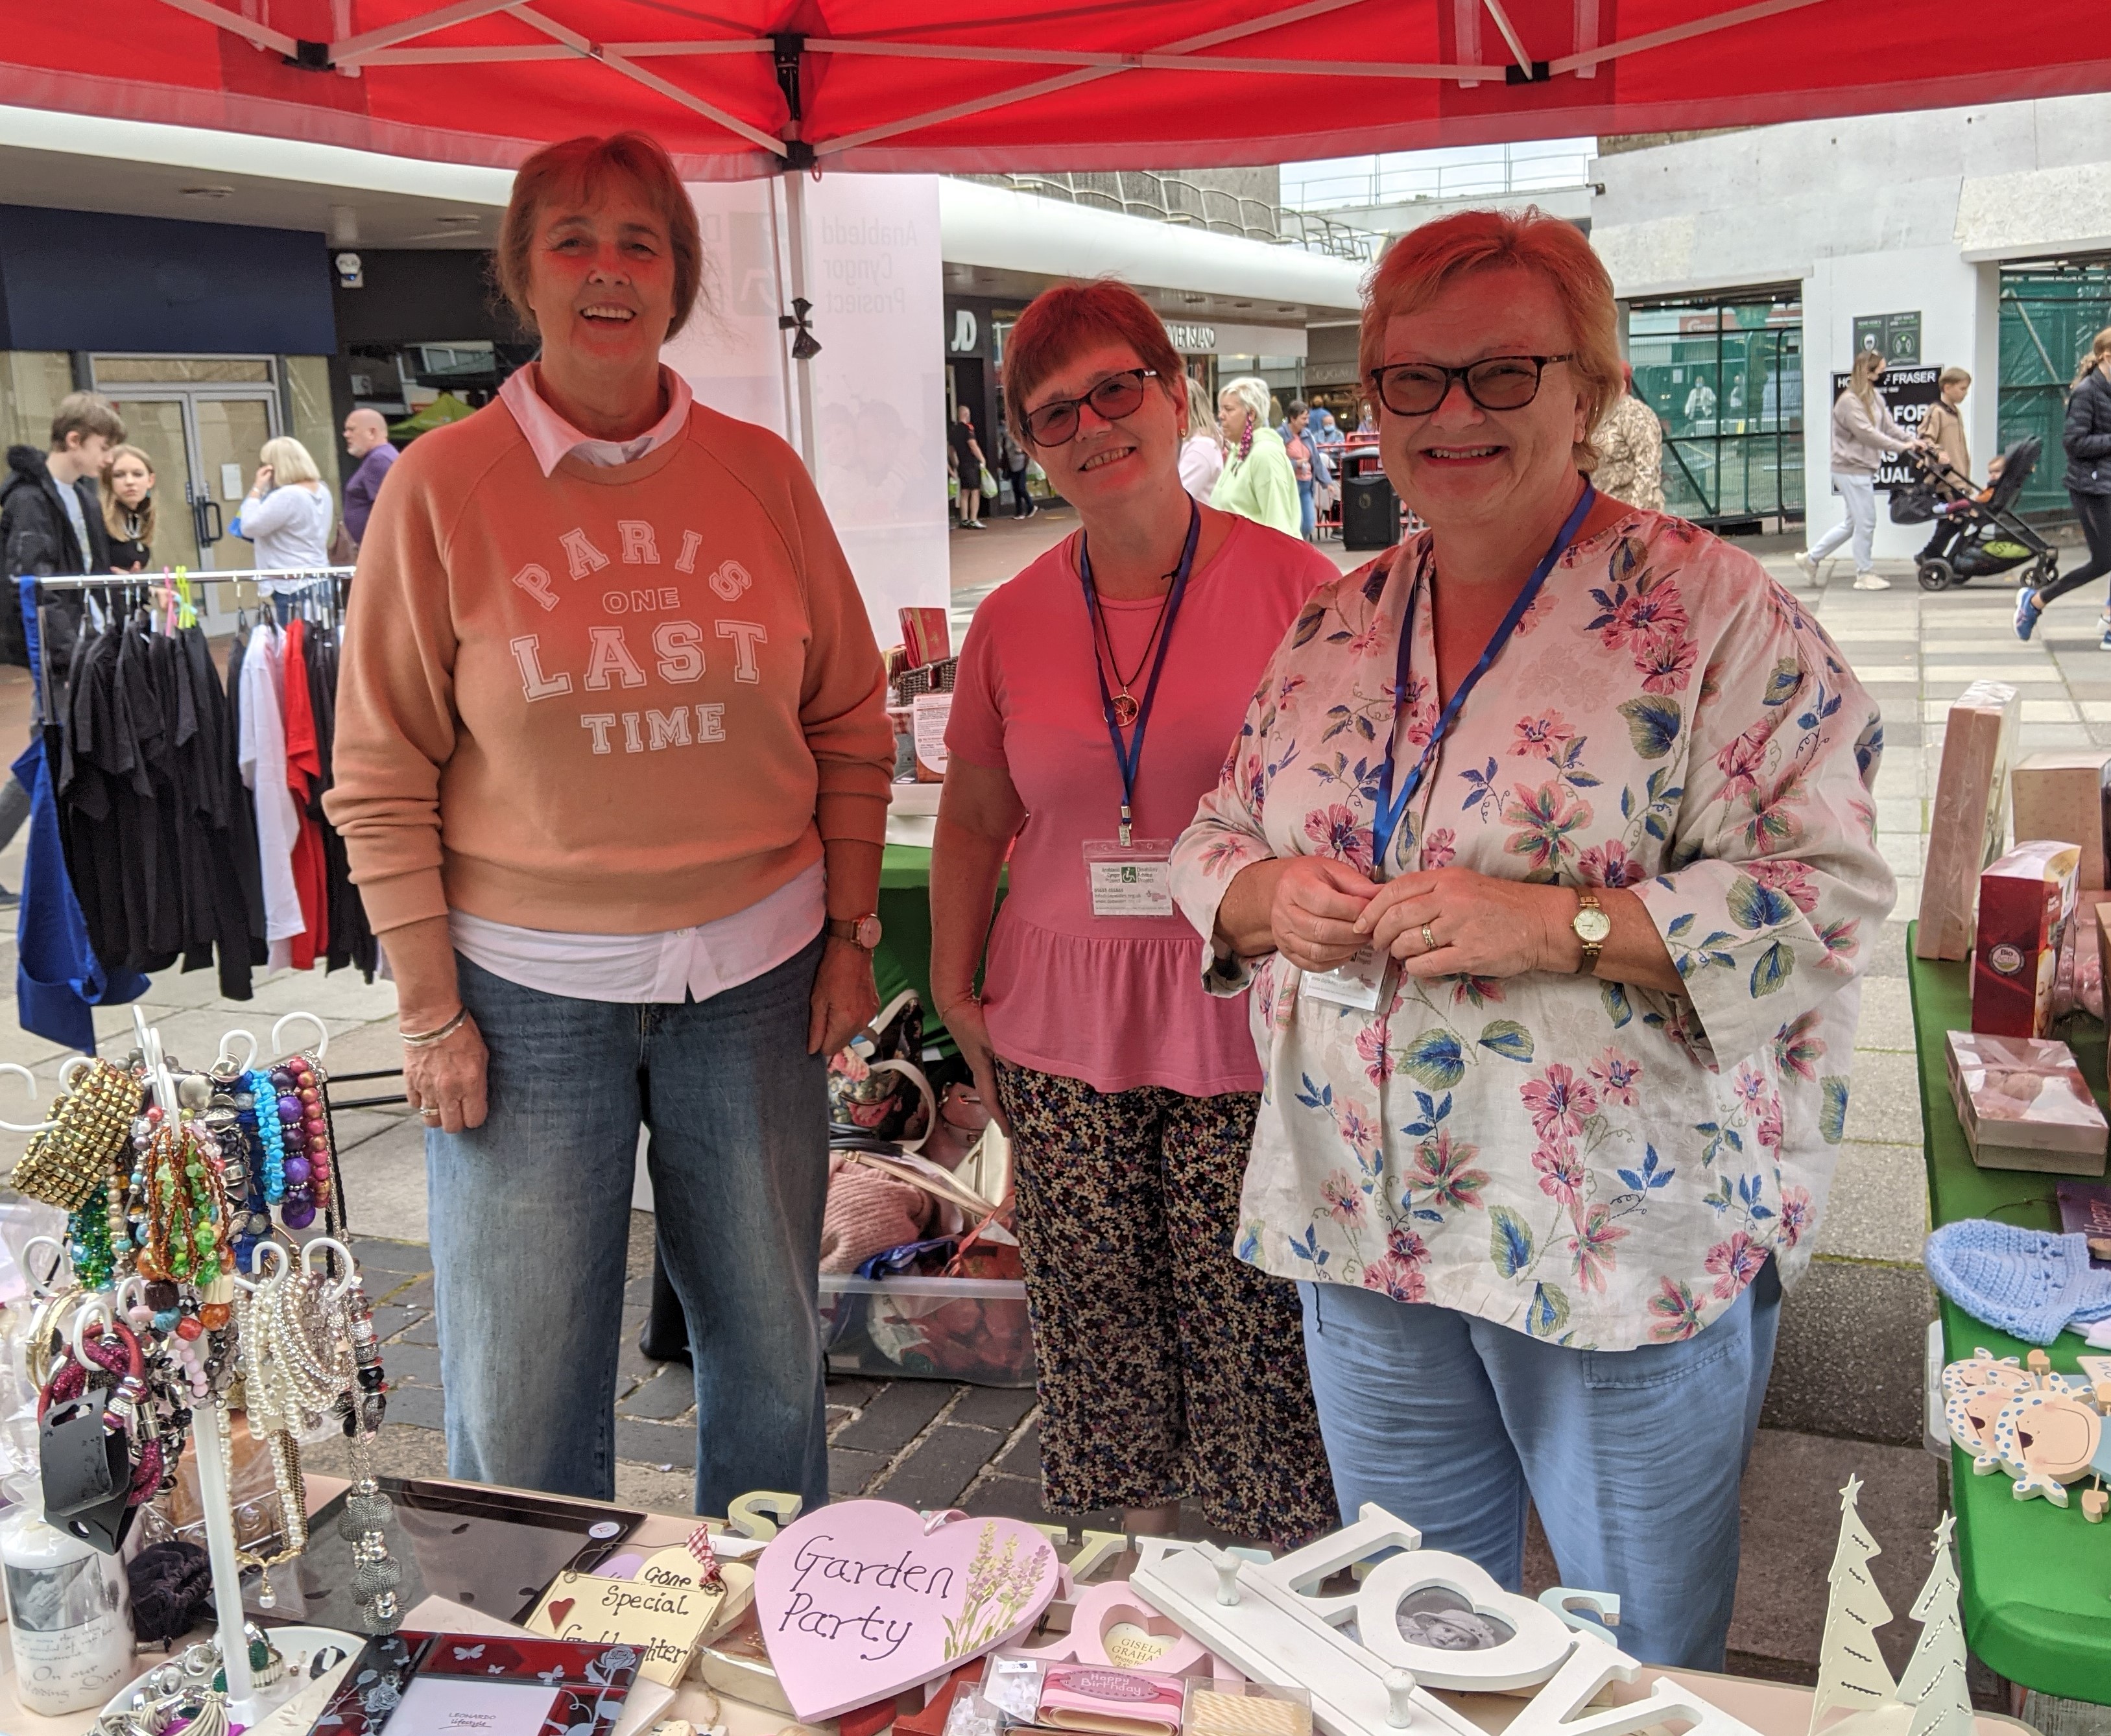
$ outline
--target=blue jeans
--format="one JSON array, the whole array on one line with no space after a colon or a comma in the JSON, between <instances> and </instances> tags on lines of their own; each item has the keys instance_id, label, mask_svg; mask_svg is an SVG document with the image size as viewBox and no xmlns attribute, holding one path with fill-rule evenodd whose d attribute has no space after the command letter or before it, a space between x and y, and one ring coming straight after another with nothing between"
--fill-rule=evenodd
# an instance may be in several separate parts
<instances>
[{"instance_id":1,"label":"blue jeans","mask_svg":"<svg viewBox=\"0 0 2111 1736\"><path fill-rule=\"evenodd\" d=\"M291 591L274 592L270 596L275 618L279 627L284 627L311 598L323 601L326 596L327 579Z\"/></svg>"},{"instance_id":2,"label":"blue jeans","mask_svg":"<svg viewBox=\"0 0 2111 1736\"><path fill-rule=\"evenodd\" d=\"M697 1511L724 1514L730 1500L757 1488L799 1493L810 1508L827 1501L827 1464L816 1276L827 1173L825 1059L805 1050L810 1000L822 945L820 938L776 970L701 1003L634 1005L569 999L517 986L457 955L460 993L489 1048L488 1119L460 1135L428 1131L427 1162L450 1475L604 1501L614 1496L614 1407L635 1153L640 1122L648 1123L660 1250L689 1322L697 1408Z\"/></svg>"},{"instance_id":3,"label":"blue jeans","mask_svg":"<svg viewBox=\"0 0 2111 1736\"><path fill-rule=\"evenodd\" d=\"M1315 487L1315 480L1309 478L1298 480L1296 484L1299 494L1301 530L1303 537L1309 542L1314 539L1317 526Z\"/></svg>"},{"instance_id":4,"label":"blue jeans","mask_svg":"<svg viewBox=\"0 0 2111 1736\"><path fill-rule=\"evenodd\" d=\"M1618 1353L1575 1350L1445 1307L1405 1303L1346 1285L1301 1283L1308 1358L1322 1430L1345 1523L1371 1501L1421 1530L1425 1546L1469 1557L1512 1591L1520 1585L1528 1496L1536 1505L1566 1586L1617 1593L1622 1600L1617 1643L1642 1662L1720 1670L1738 1571L1740 1486L1773 1358L1781 1290L1771 1259L1742 1297L1697 1336Z\"/></svg>"}]
</instances>

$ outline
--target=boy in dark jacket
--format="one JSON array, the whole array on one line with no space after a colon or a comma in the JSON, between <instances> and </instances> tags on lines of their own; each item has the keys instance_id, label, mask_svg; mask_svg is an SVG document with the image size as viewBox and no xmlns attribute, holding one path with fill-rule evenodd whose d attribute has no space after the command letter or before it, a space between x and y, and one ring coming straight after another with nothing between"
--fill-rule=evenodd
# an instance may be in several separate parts
<instances>
[{"instance_id":1,"label":"boy in dark jacket","mask_svg":"<svg viewBox=\"0 0 2111 1736\"><path fill-rule=\"evenodd\" d=\"M4 479L0 481L0 662L25 667L28 660L16 579L107 572L110 556L97 484L110 447L125 440L125 424L109 400L93 392L75 392L61 399L54 414L48 452L25 445L8 448ZM77 596L55 600L50 614L50 667L66 668L82 611ZM29 797L15 778L0 774L0 850L11 841L29 812ZM13 896L0 888L0 904L12 904Z\"/></svg>"}]
</instances>

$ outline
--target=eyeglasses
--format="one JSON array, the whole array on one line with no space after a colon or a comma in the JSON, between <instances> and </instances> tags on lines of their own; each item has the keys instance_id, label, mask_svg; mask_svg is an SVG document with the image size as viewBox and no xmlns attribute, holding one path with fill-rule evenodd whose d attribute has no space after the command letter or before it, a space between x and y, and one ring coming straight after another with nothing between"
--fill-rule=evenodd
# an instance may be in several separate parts
<instances>
[{"instance_id":1,"label":"eyeglasses","mask_svg":"<svg viewBox=\"0 0 2111 1736\"><path fill-rule=\"evenodd\" d=\"M1515 410L1528 406L1536 397L1546 366L1573 360L1573 352L1552 356L1514 356L1488 357L1458 369L1426 364L1395 364L1372 369L1368 378L1385 409L1396 415L1423 415L1434 412L1448 395L1452 380L1461 382L1470 401L1486 410Z\"/></svg>"},{"instance_id":2,"label":"eyeglasses","mask_svg":"<svg viewBox=\"0 0 2111 1736\"><path fill-rule=\"evenodd\" d=\"M1158 378L1155 369L1140 368L1113 374L1102 379L1080 398L1053 400L1027 413L1024 419L1028 433L1037 445L1046 449L1059 446L1073 440L1078 428L1080 408L1087 404L1105 421L1119 420L1133 413L1143 402L1146 381Z\"/></svg>"}]
</instances>

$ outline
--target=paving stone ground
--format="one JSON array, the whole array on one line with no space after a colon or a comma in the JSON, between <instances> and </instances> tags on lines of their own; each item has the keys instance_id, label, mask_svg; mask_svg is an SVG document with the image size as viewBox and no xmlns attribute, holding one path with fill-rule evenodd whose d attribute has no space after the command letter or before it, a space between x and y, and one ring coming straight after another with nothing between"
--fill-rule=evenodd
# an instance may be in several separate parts
<instances>
[{"instance_id":1,"label":"paving stone ground","mask_svg":"<svg viewBox=\"0 0 2111 1736\"><path fill-rule=\"evenodd\" d=\"M1851 1471L1864 1479L1862 1512L1885 1548L1874 1571L1894 1609L1905 1609L1917 1586L1923 1543L1943 1499L1941 1466L1921 1448L1923 1341L1932 1299L1918 1257L1927 1225L1919 1111L1904 972L1904 918L1914 911L1947 704L1973 678L2010 679L2023 690L2025 750L2111 744L2111 656L2098 650L2095 603L2081 594L2054 606L2033 645L2018 645L2009 628L2010 592L1993 584L1924 596L1900 566L1886 593L1801 583L1781 542L1755 549L1813 608L1883 705L1888 744L1877 785L1882 845L1900 877L1898 918L1885 930L1864 993L1845 1144L1810 1274L1785 1304L1776 1370L1746 1486L1732 1667L1752 1674L1808 1681L1815 1662L1840 1485ZM919 1382L838 1379L829 1390L832 1491L883 1495L915 1505L1042 1517L1033 1394ZM443 1403L426 1239L421 1131L400 1108L345 1111L338 1124L353 1231L376 1303L393 1393L381 1460L402 1475L443 1472ZM279 977L243 1007L219 1001L209 972L157 977L144 1008L179 1058L202 1062L233 1025L266 1037L272 1019L301 1007L330 1022L334 1073L395 1065L393 989L349 977ZM636 1349L650 1261L650 1217L633 1217L616 1409L619 1498L668 1511L688 1510L695 1444L693 1398L686 1369L651 1362ZM1075 523L1058 516L954 537L956 632L980 596ZM10 1025L0 1028L0 1058L35 1067L46 1092L61 1049ZM25 695L0 671L0 740L22 735ZM98 1013L103 1049L130 1046L129 1010ZM1537 1539L1530 1560L1535 1585L1554 1583L1552 1563ZM0 881L19 885L20 843L0 856ZM341 1098L393 1089L385 1081L337 1088ZM0 1162L11 1163L20 1138L0 1134ZM1885 1639L1902 1653L1909 1625ZM0 945L0 965L12 966L12 937Z\"/></svg>"}]
</instances>

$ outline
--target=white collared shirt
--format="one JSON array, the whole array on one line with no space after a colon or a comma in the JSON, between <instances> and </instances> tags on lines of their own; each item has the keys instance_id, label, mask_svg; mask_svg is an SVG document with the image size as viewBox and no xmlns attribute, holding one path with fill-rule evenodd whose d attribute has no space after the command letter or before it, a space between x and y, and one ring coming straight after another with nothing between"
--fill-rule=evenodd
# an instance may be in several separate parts
<instances>
[{"instance_id":1,"label":"white collared shirt","mask_svg":"<svg viewBox=\"0 0 2111 1736\"><path fill-rule=\"evenodd\" d=\"M780 888L743 909L693 927L633 935L559 932L528 929L451 910L450 936L456 950L486 971L523 986L568 998L622 1004L700 1002L760 977L795 956L815 938L825 919L825 865L817 862ZM632 463L681 435L686 427L693 397L688 383L671 369L661 369L669 401L666 414L643 435L622 443L588 438L571 426L538 395L533 365L517 369L501 388L500 397L517 421L546 478L569 455L602 467Z\"/></svg>"},{"instance_id":2,"label":"white collared shirt","mask_svg":"<svg viewBox=\"0 0 2111 1736\"><path fill-rule=\"evenodd\" d=\"M669 401L665 413L649 430L629 441L615 442L591 438L572 426L539 395L539 366L532 363L516 370L500 388L499 397L520 426L546 478L565 456L575 455L586 463L606 468L634 462L677 437L686 428L694 395L687 380L676 371L662 365L660 376Z\"/></svg>"}]
</instances>

